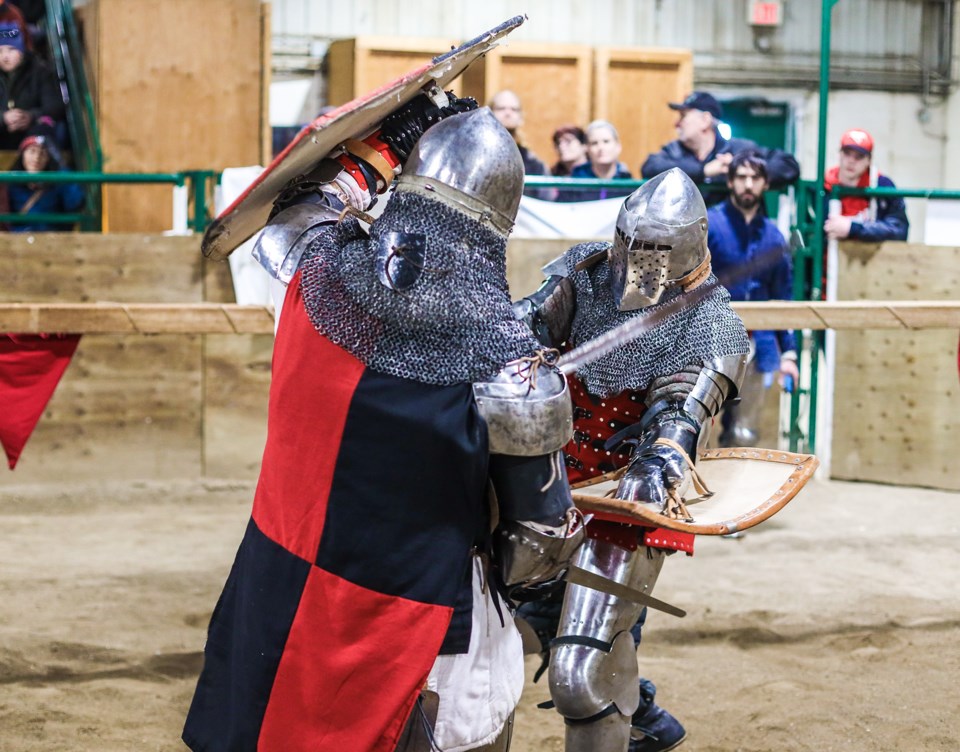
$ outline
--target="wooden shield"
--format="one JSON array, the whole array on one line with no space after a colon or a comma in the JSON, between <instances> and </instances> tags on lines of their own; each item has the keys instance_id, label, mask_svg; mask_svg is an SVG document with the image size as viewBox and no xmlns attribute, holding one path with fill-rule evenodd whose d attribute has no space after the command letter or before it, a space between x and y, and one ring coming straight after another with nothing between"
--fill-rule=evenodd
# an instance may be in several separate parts
<instances>
[{"instance_id":1,"label":"wooden shield","mask_svg":"<svg viewBox=\"0 0 960 752\"><path fill-rule=\"evenodd\" d=\"M224 260L246 240L264 227L276 198L289 181L311 169L317 162L348 138L362 138L375 130L386 116L413 98L428 86L435 85L443 88L456 78L475 60L494 47L501 38L524 22L525 17L517 16L370 93L357 98L318 118L302 130L294 139L233 203L225 209L207 229L201 244L203 255L215 260Z\"/></svg>"},{"instance_id":2,"label":"wooden shield","mask_svg":"<svg viewBox=\"0 0 960 752\"><path fill-rule=\"evenodd\" d=\"M659 505L613 498L621 472L607 474L573 486L573 500L581 510L602 519L705 535L724 535L752 527L769 518L792 500L811 477L819 464L815 456L755 448L724 449L708 450L697 463L697 469L713 495L708 497L684 498L685 504L693 518L693 522L671 519L660 512Z\"/></svg>"}]
</instances>

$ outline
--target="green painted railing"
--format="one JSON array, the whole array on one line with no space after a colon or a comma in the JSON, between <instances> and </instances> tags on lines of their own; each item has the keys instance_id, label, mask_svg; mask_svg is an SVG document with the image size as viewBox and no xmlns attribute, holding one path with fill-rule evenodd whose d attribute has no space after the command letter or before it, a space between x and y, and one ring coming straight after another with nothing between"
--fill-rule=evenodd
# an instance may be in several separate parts
<instances>
[{"instance_id":1,"label":"green painted railing","mask_svg":"<svg viewBox=\"0 0 960 752\"><path fill-rule=\"evenodd\" d=\"M0 185L13 183L46 184L72 183L93 185L112 184L169 184L175 186L188 186L192 193L192 216L188 216L188 227L196 232L203 233L210 220L207 211L207 196L208 186L219 177L215 171L193 171L146 173L61 172L0 172ZM11 224L26 224L37 222L68 225L82 223L89 215L85 213L74 214L31 213L27 214L0 214L0 222Z\"/></svg>"}]
</instances>

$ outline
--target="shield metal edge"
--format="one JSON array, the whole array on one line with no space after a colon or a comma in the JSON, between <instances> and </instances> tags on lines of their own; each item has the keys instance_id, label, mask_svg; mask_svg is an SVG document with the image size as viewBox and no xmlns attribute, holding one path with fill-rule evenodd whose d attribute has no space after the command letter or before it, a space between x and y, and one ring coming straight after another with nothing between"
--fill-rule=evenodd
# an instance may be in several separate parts
<instances>
[{"instance_id":1,"label":"shield metal edge","mask_svg":"<svg viewBox=\"0 0 960 752\"><path fill-rule=\"evenodd\" d=\"M608 473L571 486L573 499L578 508L599 518L636 525L661 528L702 535L725 535L753 527L770 518L790 502L811 478L819 465L816 456L759 448L724 448L709 450L702 455L700 462L728 459L742 459L789 464L795 467L780 488L769 498L744 502L747 507L742 513L722 521L709 523L688 522L669 518L659 512L655 505L593 495L577 491L608 480L618 479L621 472Z\"/></svg>"},{"instance_id":2,"label":"shield metal edge","mask_svg":"<svg viewBox=\"0 0 960 752\"><path fill-rule=\"evenodd\" d=\"M302 174L346 139L363 137L373 131L386 116L416 96L426 87L433 85L443 88L464 72L468 66L495 46L499 40L524 22L525 16L516 16L456 48L437 56L431 61L401 76L394 81L340 106L304 127L291 142L230 206L223 210L207 229L200 245L203 255L214 260L224 260L238 247L263 227L268 218L274 201L288 181Z\"/></svg>"}]
</instances>

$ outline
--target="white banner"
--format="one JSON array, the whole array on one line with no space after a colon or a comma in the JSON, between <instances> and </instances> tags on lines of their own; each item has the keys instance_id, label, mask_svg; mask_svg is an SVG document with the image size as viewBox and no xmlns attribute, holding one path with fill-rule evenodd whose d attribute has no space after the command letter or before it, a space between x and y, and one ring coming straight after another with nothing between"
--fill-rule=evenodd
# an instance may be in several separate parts
<instances>
[{"instance_id":1,"label":"white banner","mask_svg":"<svg viewBox=\"0 0 960 752\"><path fill-rule=\"evenodd\" d=\"M520 238L560 238L583 239L592 238L613 239L617 216L625 198L615 198L593 201L566 203L558 203L531 198L524 196L521 201L516 223L511 237Z\"/></svg>"},{"instance_id":2,"label":"white banner","mask_svg":"<svg viewBox=\"0 0 960 752\"><path fill-rule=\"evenodd\" d=\"M270 276L250 254L259 236L259 232L236 249L228 258L231 270L237 304L247 305L273 305L270 291ZM223 171L215 200L215 210L218 215L238 197L264 170L260 165L247 167L228 168Z\"/></svg>"}]
</instances>

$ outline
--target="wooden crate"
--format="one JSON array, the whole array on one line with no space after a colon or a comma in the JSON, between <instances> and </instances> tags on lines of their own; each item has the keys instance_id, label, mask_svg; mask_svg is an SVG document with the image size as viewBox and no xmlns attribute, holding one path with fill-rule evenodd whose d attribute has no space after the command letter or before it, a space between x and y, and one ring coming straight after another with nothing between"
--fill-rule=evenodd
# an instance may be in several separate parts
<instances>
[{"instance_id":1,"label":"wooden crate","mask_svg":"<svg viewBox=\"0 0 960 752\"><path fill-rule=\"evenodd\" d=\"M585 45L538 43L510 43L497 47L476 63L464 74L462 87L466 94L476 97L481 104L487 104L496 93L505 89L513 90L521 100L524 117L522 132L524 143L549 166L557 160L552 141L552 133L557 127L566 124L586 125L591 118L591 75L592 48Z\"/></svg>"},{"instance_id":2,"label":"wooden crate","mask_svg":"<svg viewBox=\"0 0 960 752\"><path fill-rule=\"evenodd\" d=\"M623 146L621 159L635 177L640 178L640 167L650 153L658 151L666 143L676 138L675 123L678 115L666 105L670 102L680 102L693 88L693 52L686 49L658 48L627 48L599 47L595 50L593 89L593 117L608 120L618 129Z\"/></svg>"},{"instance_id":3,"label":"wooden crate","mask_svg":"<svg viewBox=\"0 0 960 752\"><path fill-rule=\"evenodd\" d=\"M201 4L186 0L92 0L81 9L106 172L160 172L222 168L261 163L269 159L268 66L262 64L269 52L269 5L256 0L207 0ZM171 185L113 185L104 190L105 228L113 231L162 231L172 228Z\"/></svg>"},{"instance_id":4,"label":"wooden crate","mask_svg":"<svg viewBox=\"0 0 960 752\"><path fill-rule=\"evenodd\" d=\"M327 55L327 102L332 105L341 105L382 86L428 62L434 57L459 44L458 42L440 38L391 37L379 36L359 36L352 38L336 40L330 45Z\"/></svg>"},{"instance_id":5,"label":"wooden crate","mask_svg":"<svg viewBox=\"0 0 960 752\"><path fill-rule=\"evenodd\" d=\"M960 430L960 386L957 369L957 331L946 329L912 331L837 331L831 475L836 478L960 490L960 466L955 462ZM877 245L842 242L839 255L838 298L842 300L955 300L960 284L960 248L890 242Z\"/></svg>"}]
</instances>

